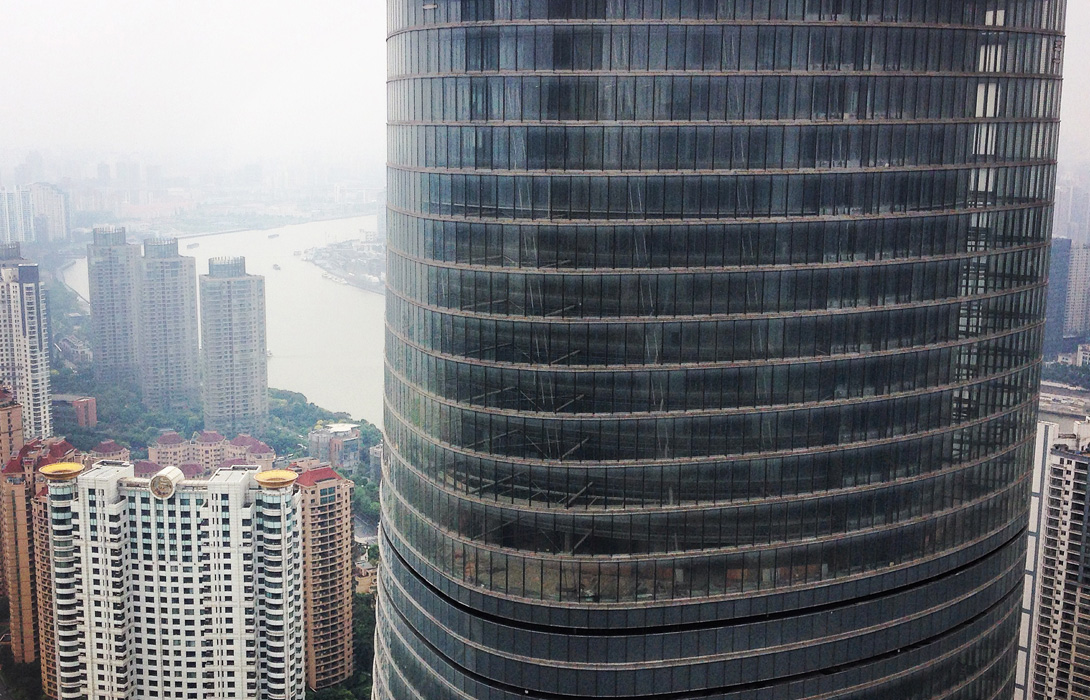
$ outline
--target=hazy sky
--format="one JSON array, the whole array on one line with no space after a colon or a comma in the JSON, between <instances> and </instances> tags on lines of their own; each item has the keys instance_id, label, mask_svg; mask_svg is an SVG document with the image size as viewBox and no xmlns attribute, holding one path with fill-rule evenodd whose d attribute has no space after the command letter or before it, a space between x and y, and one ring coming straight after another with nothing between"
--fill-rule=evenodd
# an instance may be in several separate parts
<instances>
[{"instance_id":1,"label":"hazy sky","mask_svg":"<svg viewBox=\"0 0 1090 700\"><path fill-rule=\"evenodd\" d=\"M237 163L267 155L275 157L314 154L340 160L382 163L385 113L385 0L73 0L0 0L0 150L10 153L35 148L53 152L74 149L169 158L217 156L227 163ZM1090 1L1070 0L1062 159L1082 158L1090 149Z\"/></svg>"}]
</instances>

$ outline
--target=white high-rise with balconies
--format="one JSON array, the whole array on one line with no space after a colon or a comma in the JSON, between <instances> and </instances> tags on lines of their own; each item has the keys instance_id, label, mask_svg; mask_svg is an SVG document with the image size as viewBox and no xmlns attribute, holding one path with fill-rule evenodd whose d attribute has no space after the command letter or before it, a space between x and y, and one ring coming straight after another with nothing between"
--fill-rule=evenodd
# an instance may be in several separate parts
<instances>
[{"instance_id":1,"label":"white high-rise with balconies","mask_svg":"<svg viewBox=\"0 0 1090 700\"><path fill-rule=\"evenodd\" d=\"M254 465L221 469L208 479L186 479L178 469L169 466L148 477L136 477L131 463L102 461L87 469L71 463L42 468L50 483L51 545L56 565L53 585L60 700L231 699L303 700L305 693L304 607L302 582L301 501L293 472L274 470L260 472Z\"/></svg>"},{"instance_id":2,"label":"white high-rise with balconies","mask_svg":"<svg viewBox=\"0 0 1090 700\"><path fill-rule=\"evenodd\" d=\"M11 387L15 400L22 406L24 440L52 436L50 373L50 342L48 328L46 302L40 281L38 264L21 257L19 243L0 244L0 384Z\"/></svg>"}]
</instances>

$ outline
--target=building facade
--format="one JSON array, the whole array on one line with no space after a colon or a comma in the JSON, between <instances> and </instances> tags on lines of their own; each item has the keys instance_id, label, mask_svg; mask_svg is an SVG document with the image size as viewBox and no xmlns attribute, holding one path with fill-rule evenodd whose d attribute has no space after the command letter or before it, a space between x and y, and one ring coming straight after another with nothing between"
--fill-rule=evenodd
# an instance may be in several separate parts
<instances>
[{"instance_id":1,"label":"building facade","mask_svg":"<svg viewBox=\"0 0 1090 700\"><path fill-rule=\"evenodd\" d=\"M197 405L200 397L200 361L198 332L196 263L195 258L179 255L177 239L145 240L143 257L139 261L139 295L138 304L140 336L137 351L141 392L144 404L152 410L167 410Z\"/></svg>"},{"instance_id":2,"label":"building facade","mask_svg":"<svg viewBox=\"0 0 1090 700\"><path fill-rule=\"evenodd\" d=\"M138 263L140 250L138 245L126 243L126 229L101 228L93 230L93 242L88 245L87 258L90 305L91 309L91 334L94 370L99 381L131 381L137 378L137 365L139 277Z\"/></svg>"},{"instance_id":3,"label":"building facade","mask_svg":"<svg viewBox=\"0 0 1090 700\"><path fill-rule=\"evenodd\" d=\"M276 458L275 452L266 444L249 435L241 434L229 441L226 437L214 431L205 430L196 433L187 441L174 431L165 432L153 443L148 446L150 461L163 465L198 465L202 472L210 473L227 461L232 461L257 466L261 469L271 469Z\"/></svg>"},{"instance_id":4,"label":"building facade","mask_svg":"<svg viewBox=\"0 0 1090 700\"><path fill-rule=\"evenodd\" d=\"M386 430L374 698L692 697L730 699L1004 697L1013 691L1045 306L1063 43L1064 3L1043 0L820 2L538 2L534 0L390 0Z\"/></svg>"},{"instance_id":5,"label":"building facade","mask_svg":"<svg viewBox=\"0 0 1090 700\"><path fill-rule=\"evenodd\" d=\"M50 375L50 340L47 308L39 274L38 265L21 257L19 243L0 245L0 384L10 388L13 398L22 406L23 438L27 440L51 436L52 430Z\"/></svg>"},{"instance_id":6,"label":"building facade","mask_svg":"<svg viewBox=\"0 0 1090 700\"><path fill-rule=\"evenodd\" d=\"M1045 334L1045 359L1052 359L1062 351L1065 334L1065 319L1070 282L1072 245L1071 239L1053 238L1050 257L1049 280Z\"/></svg>"},{"instance_id":7,"label":"building facade","mask_svg":"<svg viewBox=\"0 0 1090 700\"><path fill-rule=\"evenodd\" d=\"M43 689L49 697L56 697L55 639L52 633L41 634L40 630L52 630L51 624L43 625L43 619L52 620L50 587L52 567L48 545L48 517L41 519L40 508L45 482L40 473L40 468L54 463L79 460L82 455L64 439L50 438L33 440L20 447L4 464L0 477L0 565L6 582L9 607L12 655L17 664L40 662Z\"/></svg>"},{"instance_id":8,"label":"building facade","mask_svg":"<svg viewBox=\"0 0 1090 700\"><path fill-rule=\"evenodd\" d=\"M1051 450L1041 494L1039 536L1041 541L1035 566L1033 623L1027 660L1030 674L1025 697L1034 700L1083 700L1090 697L1090 600L1085 582L1090 573L1090 564L1084 554L1088 545L1086 500L1090 459L1090 423L1076 423L1074 433L1059 435Z\"/></svg>"},{"instance_id":9,"label":"building facade","mask_svg":"<svg viewBox=\"0 0 1090 700\"><path fill-rule=\"evenodd\" d=\"M31 193L29 189L18 187L13 189L0 189L0 243L6 243L30 241L34 241L34 220Z\"/></svg>"},{"instance_id":10,"label":"building facade","mask_svg":"<svg viewBox=\"0 0 1090 700\"><path fill-rule=\"evenodd\" d=\"M1030 514L1028 528L1026 564L1017 661L1014 700L1031 700L1033 696L1031 692L1036 648L1034 643L1035 626L1039 616L1041 578L1039 574L1045 550L1047 499L1051 453L1059 438L1059 425L1041 420L1037 425L1031 486Z\"/></svg>"},{"instance_id":11,"label":"building facade","mask_svg":"<svg viewBox=\"0 0 1090 700\"><path fill-rule=\"evenodd\" d=\"M1066 302L1064 326L1064 338L1083 337L1090 329L1090 247L1084 246L1072 247L1070 252L1069 273L1069 278Z\"/></svg>"},{"instance_id":12,"label":"building facade","mask_svg":"<svg viewBox=\"0 0 1090 700\"><path fill-rule=\"evenodd\" d=\"M315 691L347 680L354 672L354 657L352 623L353 609L353 563L352 558L353 530L351 508L353 483L328 466L301 472L297 481L301 493L303 545L303 583L305 606L307 661L307 685Z\"/></svg>"},{"instance_id":13,"label":"building facade","mask_svg":"<svg viewBox=\"0 0 1090 700\"><path fill-rule=\"evenodd\" d=\"M201 334L204 386L204 416L206 429L227 433L259 432L266 423L268 412L268 393L266 323L264 277L246 273L244 257L210 259L208 275L200 275Z\"/></svg>"},{"instance_id":14,"label":"building facade","mask_svg":"<svg viewBox=\"0 0 1090 700\"><path fill-rule=\"evenodd\" d=\"M167 467L150 477L135 477L132 463L102 461L88 470L78 464L53 465L42 470L49 480L52 552L60 570L54 577L54 604L60 700L103 700L167 698L220 699L256 697L280 700L304 700L305 694L300 519L301 505L293 471L258 471L253 467L219 470L208 479L188 480L177 468Z\"/></svg>"},{"instance_id":15,"label":"building facade","mask_svg":"<svg viewBox=\"0 0 1090 700\"><path fill-rule=\"evenodd\" d=\"M26 187L30 192L30 200L33 218L33 241L44 243L67 240L69 233L69 203L67 193L52 184L39 182Z\"/></svg>"},{"instance_id":16,"label":"building facade","mask_svg":"<svg viewBox=\"0 0 1090 700\"><path fill-rule=\"evenodd\" d=\"M0 242L6 243L19 242L46 242L64 240L69 236L68 195L54 185L39 182L10 189L0 188Z\"/></svg>"},{"instance_id":17,"label":"building facade","mask_svg":"<svg viewBox=\"0 0 1090 700\"><path fill-rule=\"evenodd\" d=\"M362 442L358 424L336 423L319 427L309 432L308 437L308 456L327 462L335 469L349 469L357 467L361 463L362 453Z\"/></svg>"}]
</instances>

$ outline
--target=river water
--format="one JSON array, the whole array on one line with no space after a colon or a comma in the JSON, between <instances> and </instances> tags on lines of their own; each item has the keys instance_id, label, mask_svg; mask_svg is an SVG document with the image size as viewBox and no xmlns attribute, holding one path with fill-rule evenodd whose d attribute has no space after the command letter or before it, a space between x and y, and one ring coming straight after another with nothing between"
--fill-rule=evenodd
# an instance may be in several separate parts
<instances>
[{"instance_id":1,"label":"river water","mask_svg":"<svg viewBox=\"0 0 1090 700\"><path fill-rule=\"evenodd\" d=\"M197 258L197 274L206 274L209 257L245 255L248 272L266 277L267 341L271 355L268 366L270 386L300 392L315 404L334 411L344 411L381 427L382 419L383 343L384 296L323 278L323 270L292 253L360 237L360 230L375 231L378 223L375 215L310 223L266 230L242 231L179 239L180 253ZM63 270L62 281L86 299L88 295L88 277L85 257Z\"/></svg>"}]
</instances>

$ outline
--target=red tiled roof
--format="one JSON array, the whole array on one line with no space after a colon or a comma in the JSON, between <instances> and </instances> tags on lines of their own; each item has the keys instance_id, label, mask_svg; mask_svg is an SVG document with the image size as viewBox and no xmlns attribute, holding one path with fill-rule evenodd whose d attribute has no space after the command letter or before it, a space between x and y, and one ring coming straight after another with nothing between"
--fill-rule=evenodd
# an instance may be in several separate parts
<instances>
[{"instance_id":1,"label":"red tiled roof","mask_svg":"<svg viewBox=\"0 0 1090 700\"><path fill-rule=\"evenodd\" d=\"M101 454L110 454L120 452L124 450L124 448L113 440L107 440L97 445L92 451Z\"/></svg>"},{"instance_id":2,"label":"red tiled roof","mask_svg":"<svg viewBox=\"0 0 1090 700\"><path fill-rule=\"evenodd\" d=\"M197 441L204 443L212 443L224 441L226 437L215 431L202 431L197 436Z\"/></svg>"},{"instance_id":3,"label":"red tiled roof","mask_svg":"<svg viewBox=\"0 0 1090 700\"><path fill-rule=\"evenodd\" d=\"M231 458L233 459L222 460L217 466L217 468L223 468L228 469L235 466L247 465L251 463L243 458Z\"/></svg>"},{"instance_id":4,"label":"red tiled roof","mask_svg":"<svg viewBox=\"0 0 1090 700\"><path fill-rule=\"evenodd\" d=\"M335 470L330 467L323 467L302 472L297 478L295 482L301 486L313 486L322 481L335 480L345 480L345 478L338 474Z\"/></svg>"},{"instance_id":5,"label":"red tiled roof","mask_svg":"<svg viewBox=\"0 0 1090 700\"><path fill-rule=\"evenodd\" d=\"M171 445L183 443L184 441L181 435L173 431L172 431L161 434L157 439L157 444L162 445Z\"/></svg>"},{"instance_id":6,"label":"red tiled roof","mask_svg":"<svg viewBox=\"0 0 1090 700\"><path fill-rule=\"evenodd\" d=\"M204 473L204 469L201 464L187 463L188 464L183 464L178 467L186 478L193 478L201 475Z\"/></svg>"},{"instance_id":7,"label":"red tiled roof","mask_svg":"<svg viewBox=\"0 0 1090 700\"><path fill-rule=\"evenodd\" d=\"M163 467L157 463L145 460L139 460L134 463L134 474L138 477L148 477L160 471Z\"/></svg>"},{"instance_id":8,"label":"red tiled roof","mask_svg":"<svg viewBox=\"0 0 1090 700\"><path fill-rule=\"evenodd\" d=\"M7 474L17 474L23 472L22 460L17 457L12 457L4 466L0 473Z\"/></svg>"},{"instance_id":9,"label":"red tiled roof","mask_svg":"<svg viewBox=\"0 0 1090 700\"><path fill-rule=\"evenodd\" d=\"M36 495L38 497L44 496L48 494L48 486L44 486L39 489L39 490Z\"/></svg>"},{"instance_id":10,"label":"red tiled roof","mask_svg":"<svg viewBox=\"0 0 1090 700\"><path fill-rule=\"evenodd\" d=\"M49 454L50 457L59 458L63 457L76 449L75 447L65 439L63 439L50 445Z\"/></svg>"},{"instance_id":11,"label":"red tiled roof","mask_svg":"<svg viewBox=\"0 0 1090 700\"><path fill-rule=\"evenodd\" d=\"M256 443L250 446L250 452L253 454L267 454L273 452L272 448L266 444L260 441L255 441Z\"/></svg>"},{"instance_id":12,"label":"red tiled roof","mask_svg":"<svg viewBox=\"0 0 1090 700\"><path fill-rule=\"evenodd\" d=\"M251 447L260 441L247 434L240 434L231 441L231 445L236 446L247 446Z\"/></svg>"}]
</instances>

